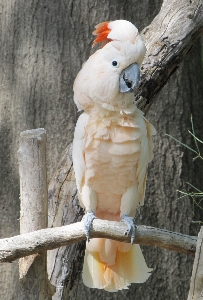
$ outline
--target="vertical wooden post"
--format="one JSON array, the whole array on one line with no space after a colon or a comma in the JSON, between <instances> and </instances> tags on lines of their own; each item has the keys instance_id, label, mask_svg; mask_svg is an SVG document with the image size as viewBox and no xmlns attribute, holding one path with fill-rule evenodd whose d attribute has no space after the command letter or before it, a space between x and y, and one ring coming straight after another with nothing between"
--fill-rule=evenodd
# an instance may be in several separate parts
<instances>
[{"instance_id":1,"label":"vertical wooden post","mask_svg":"<svg viewBox=\"0 0 203 300\"><path fill-rule=\"evenodd\" d=\"M190 285L189 295L188 296L188 300L203 300L203 226L202 226L198 235L197 245L196 250L195 257Z\"/></svg>"},{"instance_id":2,"label":"vertical wooden post","mask_svg":"<svg viewBox=\"0 0 203 300\"><path fill-rule=\"evenodd\" d=\"M47 183L46 166L46 131L42 128L24 131L20 135L20 145L18 153L19 161L20 183L21 215L20 213L20 230L21 234L45 228L47 227L48 211ZM20 300L31 300L35 299L40 300L51 299L51 290L47 275L47 253L43 252L20 259L19 264L20 286L20 294L18 298ZM38 242L36 239L36 245Z\"/></svg>"}]
</instances>

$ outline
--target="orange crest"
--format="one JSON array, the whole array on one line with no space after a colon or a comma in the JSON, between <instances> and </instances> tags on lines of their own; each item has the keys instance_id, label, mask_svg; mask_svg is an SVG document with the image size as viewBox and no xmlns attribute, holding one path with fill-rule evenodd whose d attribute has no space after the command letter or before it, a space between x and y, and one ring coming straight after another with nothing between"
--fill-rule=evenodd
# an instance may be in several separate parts
<instances>
[{"instance_id":1,"label":"orange crest","mask_svg":"<svg viewBox=\"0 0 203 300\"><path fill-rule=\"evenodd\" d=\"M111 31L112 30L108 28L108 24L111 22L102 22L95 26L96 29L93 31L93 35L97 35L97 36L93 43L92 47L93 47L98 43L104 43L104 45L103 46L107 44L108 42L112 41L111 39L107 38L108 35Z\"/></svg>"}]
</instances>

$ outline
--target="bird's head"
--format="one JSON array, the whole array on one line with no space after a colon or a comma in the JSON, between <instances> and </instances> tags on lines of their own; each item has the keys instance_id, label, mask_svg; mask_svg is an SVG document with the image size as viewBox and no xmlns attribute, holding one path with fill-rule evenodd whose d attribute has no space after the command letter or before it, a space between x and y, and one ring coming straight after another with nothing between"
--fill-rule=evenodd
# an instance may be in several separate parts
<instances>
[{"instance_id":1,"label":"bird's head","mask_svg":"<svg viewBox=\"0 0 203 300\"><path fill-rule=\"evenodd\" d=\"M116 20L118 21L106 22L98 24L93 34L97 36L94 41L93 46L99 43L103 43L103 47L95 52L86 62L80 72L79 72L74 84L74 99L79 109L86 109L98 103L107 108L114 110L119 110L128 106L131 105L134 98L132 93L138 85L140 74L139 68L143 60L146 50L145 46L140 36L136 27L130 22L123 20Z\"/></svg>"}]
</instances>

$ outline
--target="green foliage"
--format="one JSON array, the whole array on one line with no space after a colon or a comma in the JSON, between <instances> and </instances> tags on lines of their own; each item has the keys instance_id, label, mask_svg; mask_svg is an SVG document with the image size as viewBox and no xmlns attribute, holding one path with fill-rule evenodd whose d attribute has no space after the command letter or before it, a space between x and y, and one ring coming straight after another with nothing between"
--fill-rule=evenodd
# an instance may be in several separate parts
<instances>
[{"instance_id":1,"label":"green foliage","mask_svg":"<svg viewBox=\"0 0 203 300\"><path fill-rule=\"evenodd\" d=\"M201 209L202 211L203 209L203 191L200 190L187 181L186 183L192 188L192 192L185 192L180 190L176 190L182 195L176 200L182 199L189 196L193 201L193 214L194 212L194 207L195 205ZM203 141L196 137L192 115L191 118L191 122L192 132L188 130L189 134L193 137L195 144L196 149L194 149L176 139L173 136L166 134L168 136L191 151L196 154L194 158L193 157L193 161L199 158L199 159L203 160L203 158L200 152L200 150L198 144L199 143L203 144ZM193 221L193 223L203 223L203 222L199 221Z\"/></svg>"}]
</instances>

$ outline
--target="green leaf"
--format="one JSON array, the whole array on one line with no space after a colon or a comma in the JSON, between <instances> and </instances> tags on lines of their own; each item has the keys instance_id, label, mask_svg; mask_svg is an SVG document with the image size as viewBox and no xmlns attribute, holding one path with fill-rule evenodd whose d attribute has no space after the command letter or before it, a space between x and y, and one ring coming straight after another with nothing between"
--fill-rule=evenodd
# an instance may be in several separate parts
<instances>
[{"instance_id":1,"label":"green leaf","mask_svg":"<svg viewBox=\"0 0 203 300\"><path fill-rule=\"evenodd\" d=\"M201 221L193 221L192 219L192 223L196 223L203 224L203 222Z\"/></svg>"},{"instance_id":2,"label":"green leaf","mask_svg":"<svg viewBox=\"0 0 203 300\"><path fill-rule=\"evenodd\" d=\"M194 198L193 200L198 207L202 210L203 210L203 207L198 204Z\"/></svg>"},{"instance_id":3,"label":"green leaf","mask_svg":"<svg viewBox=\"0 0 203 300\"><path fill-rule=\"evenodd\" d=\"M187 196L190 195L186 192L182 192L184 191L177 190L178 192Z\"/></svg>"},{"instance_id":4,"label":"green leaf","mask_svg":"<svg viewBox=\"0 0 203 300\"><path fill-rule=\"evenodd\" d=\"M197 145L196 141L196 140L201 143L203 143L203 141L197 138L193 133L188 130L189 133L194 137L196 145ZM199 146L197 146L197 147L198 147ZM199 151L199 148L198 149Z\"/></svg>"},{"instance_id":5,"label":"green leaf","mask_svg":"<svg viewBox=\"0 0 203 300\"><path fill-rule=\"evenodd\" d=\"M201 158L199 155L193 158L193 163L197 158Z\"/></svg>"},{"instance_id":6,"label":"green leaf","mask_svg":"<svg viewBox=\"0 0 203 300\"><path fill-rule=\"evenodd\" d=\"M199 153L200 153L197 141L195 134L193 120L192 116L191 114L191 118L192 132L193 132L192 134L189 130L189 132L194 138L195 142L198 152Z\"/></svg>"},{"instance_id":7,"label":"green leaf","mask_svg":"<svg viewBox=\"0 0 203 300\"><path fill-rule=\"evenodd\" d=\"M203 194L203 192L191 184L192 183L187 182L186 183L196 190L200 193Z\"/></svg>"},{"instance_id":8,"label":"green leaf","mask_svg":"<svg viewBox=\"0 0 203 300\"><path fill-rule=\"evenodd\" d=\"M192 151L198 155L198 152L193 149L187 145L179 141L172 136L168 134L165 134L165 135L170 137L176 141L180 144Z\"/></svg>"}]
</instances>

